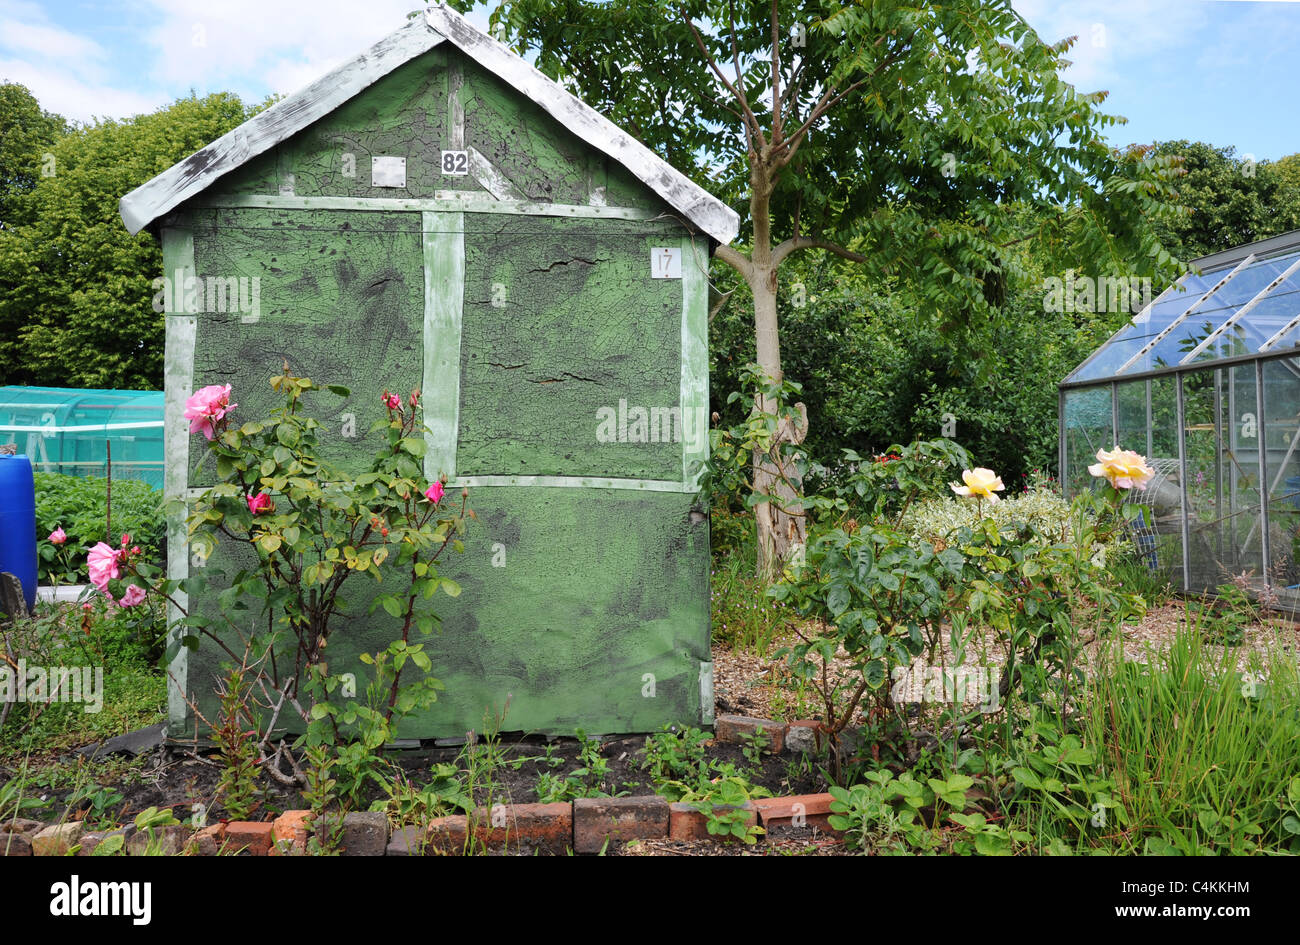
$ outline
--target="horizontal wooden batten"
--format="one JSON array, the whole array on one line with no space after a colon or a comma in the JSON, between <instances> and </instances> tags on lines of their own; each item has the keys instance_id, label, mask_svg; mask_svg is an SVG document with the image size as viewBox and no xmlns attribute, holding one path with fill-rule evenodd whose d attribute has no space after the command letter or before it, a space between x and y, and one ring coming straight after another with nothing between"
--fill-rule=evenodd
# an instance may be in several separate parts
<instances>
[{"instance_id":1,"label":"horizontal wooden batten","mask_svg":"<svg viewBox=\"0 0 1300 945\"><path fill-rule=\"evenodd\" d=\"M486 199L479 197L453 197L451 192L439 192L439 198L423 198L304 197L294 196L246 195L205 198L193 204L198 209L251 209L436 212L462 212L533 216L612 219L645 221L661 217L659 213L645 209Z\"/></svg>"},{"instance_id":2,"label":"horizontal wooden batten","mask_svg":"<svg viewBox=\"0 0 1300 945\"><path fill-rule=\"evenodd\" d=\"M687 483L671 480L655 480L591 477L530 475L489 475L485 476L466 476L449 478L447 489L503 487L556 488L585 488L690 494L698 491L698 484L693 482ZM191 488L186 491L187 498L192 502L201 498L207 493L208 488Z\"/></svg>"},{"instance_id":3,"label":"horizontal wooden batten","mask_svg":"<svg viewBox=\"0 0 1300 945\"><path fill-rule=\"evenodd\" d=\"M615 478L556 476L501 476L490 475L457 477L448 481L449 488L503 487L584 488L658 492L691 493L698 491L698 485L668 480L623 479Z\"/></svg>"}]
</instances>

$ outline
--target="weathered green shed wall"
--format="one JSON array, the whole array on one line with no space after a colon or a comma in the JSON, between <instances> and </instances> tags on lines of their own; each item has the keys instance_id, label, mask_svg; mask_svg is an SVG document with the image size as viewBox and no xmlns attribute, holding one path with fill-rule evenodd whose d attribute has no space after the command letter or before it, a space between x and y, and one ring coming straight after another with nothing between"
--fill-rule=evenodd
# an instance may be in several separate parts
<instances>
[{"instance_id":1,"label":"weathered green shed wall","mask_svg":"<svg viewBox=\"0 0 1300 945\"><path fill-rule=\"evenodd\" d=\"M460 736L511 702L505 729L556 733L649 731L664 724L712 721L707 520L692 512L699 464L705 457L707 237L692 236L651 190L454 49L440 46L395 71L323 119L221 181L163 221L164 261L168 276L259 279L258 310L168 314L168 494L191 499L213 480L212 465L181 417L185 396L208 383L231 383L243 420L263 416L275 402L267 382L287 358L294 372L352 388L352 396L328 416L327 456L356 469L374 452L365 432L382 412L381 391L422 388L430 434L426 473L467 489L475 512L464 554L444 558L444 572L463 585L459 599L440 598L443 628L426 642L447 690L438 704L403 730L406 737ZM367 675L356 654L384 647L399 631L383 611L364 617L369 600L359 600L329 649L331 670ZM177 657L171 703L172 735L194 731L188 700L210 707L219 654L203 649ZM238 550L224 545L208 560L189 555L181 520L171 528L171 574L236 567ZM441 175L439 150L472 147L487 163L471 176ZM369 170L372 156L406 157L406 187L374 187ZM666 246L682 250L681 279L651 278L651 249Z\"/></svg>"}]
</instances>

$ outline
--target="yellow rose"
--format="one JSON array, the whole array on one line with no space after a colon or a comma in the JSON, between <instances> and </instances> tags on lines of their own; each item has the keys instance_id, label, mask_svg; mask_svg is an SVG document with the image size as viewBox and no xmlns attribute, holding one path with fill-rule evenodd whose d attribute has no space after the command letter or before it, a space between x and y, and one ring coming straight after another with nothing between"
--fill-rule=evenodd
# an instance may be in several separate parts
<instances>
[{"instance_id":1,"label":"yellow rose","mask_svg":"<svg viewBox=\"0 0 1300 945\"><path fill-rule=\"evenodd\" d=\"M1107 479L1114 488L1124 490L1136 487L1143 490L1147 483L1155 474L1153 469L1146 464L1145 458L1135 452L1122 450L1116 445L1112 451L1099 450L1096 455L1099 462L1088 467L1088 471L1092 476Z\"/></svg>"},{"instance_id":2,"label":"yellow rose","mask_svg":"<svg viewBox=\"0 0 1300 945\"><path fill-rule=\"evenodd\" d=\"M989 469L981 468L970 470L963 470L962 477L966 485L962 486L952 482L950 486L956 494L963 496L971 496L988 499L992 502L997 502L999 498L994 492L1004 490L1003 481Z\"/></svg>"}]
</instances>

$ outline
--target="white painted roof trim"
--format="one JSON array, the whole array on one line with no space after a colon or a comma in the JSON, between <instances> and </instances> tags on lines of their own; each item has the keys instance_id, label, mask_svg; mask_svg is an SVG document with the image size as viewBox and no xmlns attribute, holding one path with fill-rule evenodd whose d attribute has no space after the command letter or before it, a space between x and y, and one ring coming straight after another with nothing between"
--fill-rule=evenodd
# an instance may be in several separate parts
<instances>
[{"instance_id":1,"label":"white painted roof trim","mask_svg":"<svg viewBox=\"0 0 1300 945\"><path fill-rule=\"evenodd\" d=\"M213 184L216 180L307 127L397 68L447 40L538 105L580 139L619 162L686 219L722 244L729 243L738 233L739 217L734 211L504 46L475 28L461 16L441 6L430 5L422 22L418 19L381 40L364 53L291 96L279 102L123 197L119 204L120 215L132 235Z\"/></svg>"}]
</instances>

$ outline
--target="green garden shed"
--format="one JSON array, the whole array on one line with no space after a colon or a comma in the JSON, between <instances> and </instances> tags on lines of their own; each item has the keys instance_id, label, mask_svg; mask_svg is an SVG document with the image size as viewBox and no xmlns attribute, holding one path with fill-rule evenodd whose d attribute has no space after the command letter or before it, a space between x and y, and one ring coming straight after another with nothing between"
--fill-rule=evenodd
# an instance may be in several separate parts
<instances>
[{"instance_id":1,"label":"green garden shed","mask_svg":"<svg viewBox=\"0 0 1300 945\"><path fill-rule=\"evenodd\" d=\"M422 389L429 433L425 474L468 489L475 514L464 553L443 558L463 593L443 600L443 628L425 644L446 692L401 735L424 738L460 737L509 705L502 729L542 733L645 732L670 724L710 724L713 716L707 518L698 509L698 477L707 453L707 264L714 247L736 236L738 215L512 52L450 10L436 6L304 90L279 102L121 199L121 218L133 233L148 228L162 243L166 279L166 494L189 502L211 483L212 470L182 414L187 396L204 385L230 383L243 420L263 416L273 404L268 381L286 359L297 374L350 387L351 395L332 418L331 458L370 457L366 431L383 412L382 392ZM171 668L171 735L181 737L195 730L187 699L210 705L219 661L201 650L180 652ZM380 615L360 618L331 642L332 664L386 644L393 634ZM220 562L191 557L183 515L176 513L168 531L171 576Z\"/></svg>"}]
</instances>

